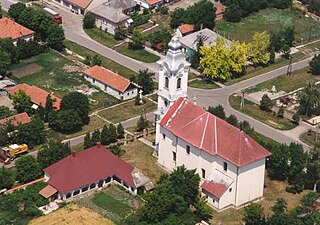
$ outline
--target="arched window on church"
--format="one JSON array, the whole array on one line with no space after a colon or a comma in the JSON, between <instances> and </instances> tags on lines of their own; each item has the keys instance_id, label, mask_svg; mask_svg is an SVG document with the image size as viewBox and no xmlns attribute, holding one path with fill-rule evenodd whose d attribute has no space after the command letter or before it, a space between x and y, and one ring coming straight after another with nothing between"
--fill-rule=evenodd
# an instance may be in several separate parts
<instances>
[{"instance_id":1,"label":"arched window on church","mask_svg":"<svg viewBox=\"0 0 320 225\"><path fill-rule=\"evenodd\" d=\"M177 89L180 89L181 87L181 78L178 78L177 81Z\"/></svg>"},{"instance_id":2,"label":"arched window on church","mask_svg":"<svg viewBox=\"0 0 320 225\"><path fill-rule=\"evenodd\" d=\"M165 88L169 88L169 78L167 77L165 77Z\"/></svg>"}]
</instances>

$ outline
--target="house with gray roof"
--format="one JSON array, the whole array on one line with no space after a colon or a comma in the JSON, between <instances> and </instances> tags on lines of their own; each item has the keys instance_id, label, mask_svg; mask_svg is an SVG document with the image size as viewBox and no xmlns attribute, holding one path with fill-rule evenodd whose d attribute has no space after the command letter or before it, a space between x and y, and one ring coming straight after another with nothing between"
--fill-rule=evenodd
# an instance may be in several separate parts
<instances>
[{"instance_id":1,"label":"house with gray roof","mask_svg":"<svg viewBox=\"0 0 320 225\"><path fill-rule=\"evenodd\" d=\"M107 1L102 4L101 4L90 10L90 12L94 14L96 18L96 26L104 31L106 31L109 33L114 35L115 31L116 28L120 26L128 27L132 21L128 15L126 15L133 11L136 6L136 3L132 0L107 0Z\"/></svg>"}]
</instances>

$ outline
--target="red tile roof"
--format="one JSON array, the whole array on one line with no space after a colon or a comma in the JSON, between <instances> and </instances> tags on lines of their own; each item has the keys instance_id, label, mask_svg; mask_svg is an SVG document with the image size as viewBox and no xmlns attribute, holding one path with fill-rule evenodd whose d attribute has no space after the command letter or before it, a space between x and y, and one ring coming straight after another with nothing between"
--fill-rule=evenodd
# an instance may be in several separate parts
<instances>
[{"instance_id":1,"label":"red tile roof","mask_svg":"<svg viewBox=\"0 0 320 225\"><path fill-rule=\"evenodd\" d=\"M113 88L121 92L125 92L128 87L129 87L130 83L131 82L127 79L113 72L102 67L96 65L96 66L91 67L84 71L84 73L90 76L104 84Z\"/></svg>"},{"instance_id":2,"label":"red tile roof","mask_svg":"<svg viewBox=\"0 0 320 225\"><path fill-rule=\"evenodd\" d=\"M146 0L149 5L151 5L156 4L161 2L161 0Z\"/></svg>"},{"instance_id":3,"label":"red tile roof","mask_svg":"<svg viewBox=\"0 0 320 225\"><path fill-rule=\"evenodd\" d=\"M211 181L205 181L201 186L201 188L207 192L211 193L213 195L218 198L220 198L225 192L228 188L228 187L223 184L221 184Z\"/></svg>"},{"instance_id":4,"label":"red tile roof","mask_svg":"<svg viewBox=\"0 0 320 225\"><path fill-rule=\"evenodd\" d=\"M66 0L69 2L80 7L80 8L85 9L91 4L92 0Z\"/></svg>"},{"instance_id":5,"label":"red tile roof","mask_svg":"<svg viewBox=\"0 0 320 225\"><path fill-rule=\"evenodd\" d=\"M31 30L13 21L6 17L4 17L0 19L0 38L10 38L15 39L23 37L29 35L34 34L34 31Z\"/></svg>"},{"instance_id":6,"label":"red tile roof","mask_svg":"<svg viewBox=\"0 0 320 225\"><path fill-rule=\"evenodd\" d=\"M24 91L31 99L31 102L40 106L45 107L46 103L46 99L49 94L49 92L35 86L31 86L27 84L23 83L24 84L19 84L9 89L8 91L10 95L14 95L16 93L20 90ZM59 110L60 108L61 99L53 94L51 94L51 97L54 101L53 105L56 110Z\"/></svg>"},{"instance_id":7,"label":"red tile roof","mask_svg":"<svg viewBox=\"0 0 320 225\"><path fill-rule=\"evenodd\" d=\"M44 170L50 177L48 183L53 187L63 193L67 193L80 187L88 185L99 180L114 176L114 175L124 181L132 187L137 188L131 174L134 169L133 167L115 155L106 148L100 145L97 145L77 153L73 153L54 164L44 169Z\"/></svg>"},{"instance_id":8,"label":"red tile roof","mask_svg":"<svg viewBox=\"0 0 320 225\"><path fill-rule=\"evenodd\" d=\"M223 10L225 9L221 7L217 7L216 10L215 14L217 15L222 14L223 14L225 10Z\"/></svg>"},{"instance_id":9,"label":"red tile roof","mask_svg":"<svg viewBox=\"0 0 320 225\"><path fill-rule=\"evenodd\" d=\"M194 31L194 25L190 24L183 24L178 27L178 28L182 34L184 34Z\"/></svg>"},{"instance_id":10,"label":"red tile roof","mask_svg":"<svg viewBox=\"0 0 320 225\"><path fill-rule=\"evenodd\" d=\"M31 122L31 120L27 113L25 112L9 117L5 118L0 120L0 124L3 124L7 122L7 121L11 121L11 123L15 126L23 124L26 124Z\"/></svg>"},{"instance_id":11,"label":"red tile roof","mask_svg":"<svg viewBox=\"0 0 320 225\"><path fill-rule=\"evenodd\" d=\"M41 190L39 192L40 195L47 199L48 198L55 194L56 192L57 194L57 190L51 186L49 185L48 185Z\"/></svg>"},{"instance_id":12,"label":"red tile roof","mask_svg":"<svg viewBox=\"0 0 320 225\"><path fill-rule=\"evenodd\" d=\"M270 152L265 149L244 132L238 128L231 125L225 121L211 114L198 106L180 97L169 109L168 111L161 121L160 125L192 145L212 155L217 155L233 163L238 166L242 166L266 157L270 155Z\"/></svg>"}]
</instances>

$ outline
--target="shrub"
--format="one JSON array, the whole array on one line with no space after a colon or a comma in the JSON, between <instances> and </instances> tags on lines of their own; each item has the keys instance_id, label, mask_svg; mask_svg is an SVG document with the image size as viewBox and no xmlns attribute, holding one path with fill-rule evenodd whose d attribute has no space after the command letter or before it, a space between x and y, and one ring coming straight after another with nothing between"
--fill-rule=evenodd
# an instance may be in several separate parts
<instances>
[{"instance_id":1,"label":"shrub","mask_svg":"<svg viewBox=\"0 0 320 225\"><path fill-rule=\"evenodd\" d=\"M96 17L95 19L95 16L91 13L89 12L85 14L83 21L83 28L86 29L90 29L94 28L95 24Z\"/></svg>"},{"instance_id":2,"label":"shrub","mask_svg":"<svg viewBox=\"0 0 320 225\"><path fill-rule=\"evenodd\" d=\"M131 18L133 21L133 26L136 27L141 25L147 23L150 18L150 15L148 14L142 15L144 14L135 14L131 16Z\"/></svg>"},{"instance_id":3,"label":"shrub","mask_svg":"<svg viewBox=\"0 0 320 225\"><path fill-rule=\"evenodd\" d=\"M286 187L285 190L286 192L294 194L297 194L297 192L295 188L292 186L290 185Z\"/></svg>"},{"instance_id":4,"label":"shrub","mask_svg":"<svg viewBox=\"0 0 320 225\"><path fill-rule=\"evenodd\" d=\"M277 113L277 117L279 118L283 118L284 116L285 110L283 106L281 106L278 111Z\"/></svg>"},{"instance_id":5,"label":"shrub","mask_svg":"<svg viewBox=\"0 0 320 225\"><path fill-rule=\"evenodd\" d=\"M295 124L299 124L300 120L300 118L299 113L295 113L292 118L292 119Z\"/></svg>"},{"instance_id":6,"label":"shrub","mask_svg":"<svg viewBox=\"0 0 320 225\"><path fill-rule=\"evenodd\" d=\"M273 105L272 101L267 94L264 94L260 102L260 108L261 110L270 111Z\"/></svg>"},{"instance_id":7,"label":"shrub","mask_svg":"<svg viewBox=\"0 0 320 225\"><path fill-rule=\"evenodd\" d=\"M311 61L309 63L310 72L314 75L320 75L320 55L315 55Z\"/></svg>"}]
</instances>

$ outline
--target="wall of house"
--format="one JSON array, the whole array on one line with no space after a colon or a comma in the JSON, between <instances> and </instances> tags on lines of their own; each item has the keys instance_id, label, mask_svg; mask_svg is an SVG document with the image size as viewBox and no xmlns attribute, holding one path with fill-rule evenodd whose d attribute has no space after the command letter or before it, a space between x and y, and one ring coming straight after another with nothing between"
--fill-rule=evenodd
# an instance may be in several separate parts
<instances>
[{"instance_id":1,"label":"wall of house","mask_svg":"<svg viewBox=\"0 0 320 225\"><path fill-rule=\"evenodd\" d=\"M128 26L127 21L123 21L119 23L114 23L102 17L96 15L96 27L100 28L101 27L104 32L107 28L107 32L113 35L115 34L115 30L118 26L122 26L122 25L126 27Z\"/></svg>"},{"instance_id":2,"label":"wall of house","mask_svg":"<svg viewBox=\"0 0 320 225\"><path fill-rule=\"evenodd\" d=\"M65 0L52 0L55 2L66 8L67 8L72 12L79 15L83 15L84 14L84 10L80 8L80 7L69 2Z\"/></svg>"},{"instance_id":3,"label":"wall of house","mask_svg":"<svg viewBox=\"0 0 320 225\"><path fill-rule=\"evenodd\" d=\"M141 7L149 9L150 7L148 3L146 1L142 0L136 0L134 1L138 4L136 5L140 5Z\"/></svg>"},{"instance_id":4,"label":"wall of house","mask_svg":"<svg viewBox=\"0 0 320 225\"><path fill-rule=\"evenodd\" d=\"M239 167L238 175L238 179L236 205L238 207L246 203L255 199L261 198L263 195L264 182L265 172L265 158L256 161L242 167Z\"/></svg>"},{"instance_id":5,"label":"wall of house","mask_svg":"<svg viewBox=\"0 0 320 225\"><path fill-rule=\"evenodd\" d=\"M31 41L34 39L34 35L32 34L28 35L27 35L20 38L14 39L13 42L14 45L17 45L18 40L21 40L19 39L26 41L26 42Z\"/></svg>"},{"instance_id":6,"label":"wall of house","mask_svg":"<svg viewBox=\"0 0 320 225\"><path fill-rule=\"evenodd\" d=\"M124 92L123 95L123 100L126 100L131 99L136 97L138 93L138 89L136 88L132 88L134 89L130 89Z\"/></svg>"}]
</instances>

